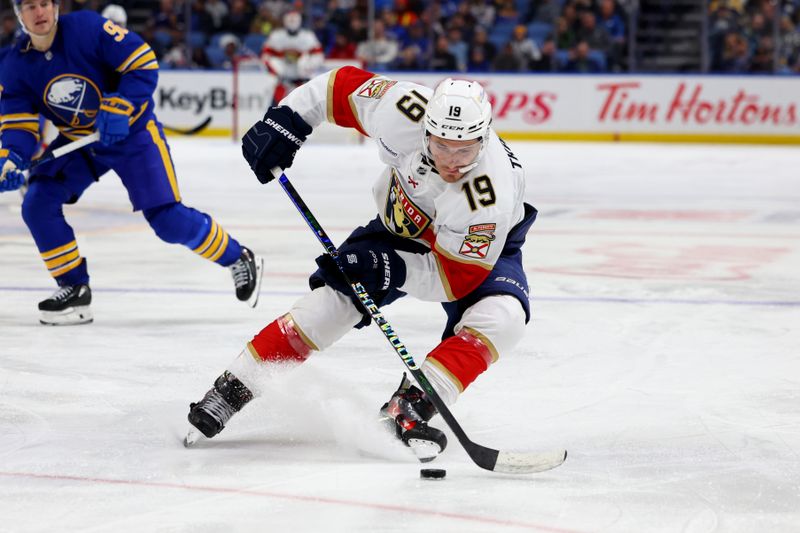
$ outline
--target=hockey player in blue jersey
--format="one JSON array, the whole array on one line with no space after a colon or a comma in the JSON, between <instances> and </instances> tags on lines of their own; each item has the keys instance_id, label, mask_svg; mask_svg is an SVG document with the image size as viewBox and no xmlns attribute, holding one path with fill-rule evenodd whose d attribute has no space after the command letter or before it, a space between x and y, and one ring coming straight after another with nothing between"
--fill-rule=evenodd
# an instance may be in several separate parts
<instances>
[{"instance_id":1,"label":"hockey player in blue jersey","mask_svg":"<svg viewBox=\"0 0 800 533\"><path fill-rule=\"evenodd\" d=\"M0 192L18 189L24 182L23 172L28 166L38 143L38 116L49 118L60 132L51 149L98 131L100 140L89 146L33 168L21 212L47 268L60 287L53 295L39 304L42 323L55 325L91 322L89 277L86 259L80 254L73 230L64 218L62 205L76 202L89 186L112 168L120 177L135 211L140 211L158 236L164 241L184 245L196 253L232 270L237 298L255 307L258 296L263 260L234 239L212 217L183 205L170 152L162 127L154 115L153 94L157 84L158 66L154 52L138 35L88 10L60 16L57 0L14 0L14 8L25 34L5 58L0 75L2 94L0 101Z\"/></svg>"}]
</instances>

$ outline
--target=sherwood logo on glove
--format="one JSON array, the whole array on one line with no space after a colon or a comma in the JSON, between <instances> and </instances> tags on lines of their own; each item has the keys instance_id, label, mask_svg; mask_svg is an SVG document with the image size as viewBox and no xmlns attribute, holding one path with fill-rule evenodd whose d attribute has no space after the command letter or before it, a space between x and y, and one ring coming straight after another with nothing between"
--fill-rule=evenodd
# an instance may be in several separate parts
<instances>
[{"instance_id":1,"label":"sherwood logo on glove","mask_svg":"<svg viewBox=\"0 0 800 533\"><path fill-rule=\"evenodd\" d=\"M273 128L283 135L288 139L294 143L299 147L303 145L303 141L298 138L278 123L273 120L269 118L266 118L265 123Z\"/></svg>"}]
</instances>

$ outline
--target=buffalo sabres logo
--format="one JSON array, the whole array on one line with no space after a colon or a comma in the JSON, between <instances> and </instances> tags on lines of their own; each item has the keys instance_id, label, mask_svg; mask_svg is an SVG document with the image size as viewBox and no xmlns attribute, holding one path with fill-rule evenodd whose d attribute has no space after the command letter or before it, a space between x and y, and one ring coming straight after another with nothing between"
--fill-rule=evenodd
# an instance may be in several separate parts
<instances>
[{"instance_id":1,"label":"buffalo sabres logo","mask_svg":"<svg viewBox=\"0 0 800 533\"><path fill-rule=\"evenodd\" d=\"M97 86L88 79L79 75L69 74L63 74L53 79L47 86L44 93L44 100L49 109L65 123L75 128L81 128L88 127L94 124L101 98L101 93Z\"/></svg>"}]
</instances>

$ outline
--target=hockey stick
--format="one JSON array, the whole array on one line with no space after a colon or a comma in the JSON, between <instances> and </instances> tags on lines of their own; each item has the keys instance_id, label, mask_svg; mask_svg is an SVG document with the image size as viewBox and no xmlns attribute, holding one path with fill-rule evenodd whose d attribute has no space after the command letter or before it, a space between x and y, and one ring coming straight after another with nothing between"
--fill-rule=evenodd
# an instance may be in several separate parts
<instances>
[{"instance_id":1,"label":"hockey stick","mask_svg":"<svg viewBox=\"0 0 800 533\"><path fill-rule=\"evenodd\" d=\"M99 133L96 132L89 135L50 151L51 150L46 150L40 158L33 162L29 169L22 172L27 179L31 171L41 164L48 162L68 154L94 142L99 140Z\"/></svg>"},{"instance_id":2,"label":"hockey stick","mask_svg":"<svg viewBox=\"0 0 800 533\"><path fill-rule=\"evenodd\" d=\"M162 128L167 131L173 133L184 135L194 135L199 133L205 129L212 121L212 117L208 116L205 120L196 126L188 129L177 128L162 124Z\"/></svg>"},{"instance_id":3,"label":"hockey stick","mask_svg":"<svg viewBox=\"0 0 800 533\"><path fill-rule=\"evenodd\" d=\"M362 285L349 279L340 265L341 272L364 308L392 346L394 350L431 401L474 463L487 470L515 474L541 472L557 467L565 461L567 454L566 450L539 453L502 451L489 448L471 441L408 351L396 333ZM335 260L340 253L288 179L279 169L273 169L272 173L276 176L280 173L279 182L322 245L326 253Z\"/></svg>"}]
</instances>

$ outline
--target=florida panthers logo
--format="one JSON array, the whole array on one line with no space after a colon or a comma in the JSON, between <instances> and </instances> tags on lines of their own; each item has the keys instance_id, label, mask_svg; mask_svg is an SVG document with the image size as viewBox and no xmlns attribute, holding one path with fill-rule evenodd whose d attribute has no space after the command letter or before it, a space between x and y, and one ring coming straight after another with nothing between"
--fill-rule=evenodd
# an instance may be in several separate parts
<instances>
[{"instance_id":1,"label":"florida panthers logo","mask_svg":"<svg viewBox=\"0 0 800 533\"><path fill-rule=\"evenodd\" d=\"M101 93L96 85L86 78L78 75L70 74L63 74L53 79L47 86L44 93L45 103L49 109L65 123L75 128L81 128L88 127L94 124L101 98Z\"/></svg>"},{"instance_id":2,"label":"florida panthers logo","mask_svg":"<svg viewBox=\"0 0 800 533\"><path fill-rule=\"evenodd\" d=\"M413 238L419 237L431 222L430 217L411 201L407 196L394 169L392 169L392 177L384 213L384 220L388 229L399 236Z\"/></svg>"}]
</instances>

